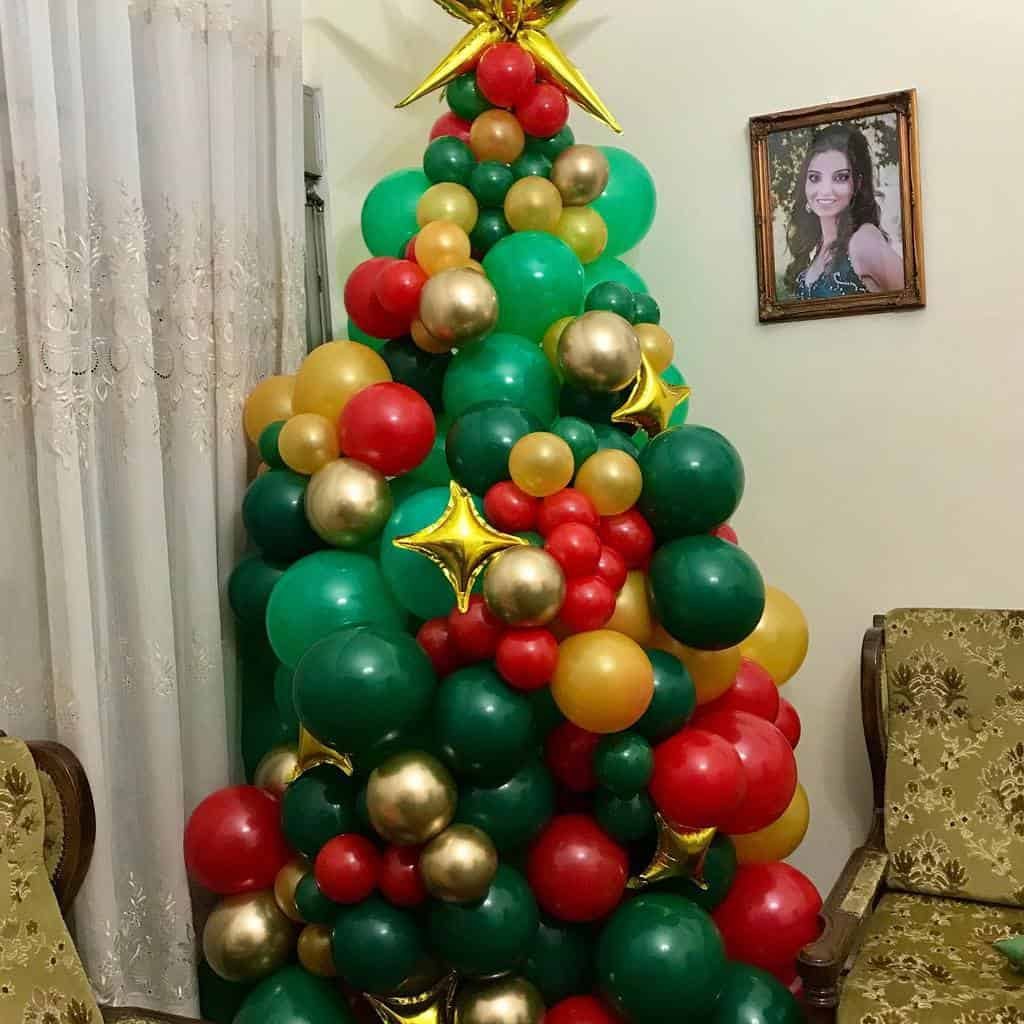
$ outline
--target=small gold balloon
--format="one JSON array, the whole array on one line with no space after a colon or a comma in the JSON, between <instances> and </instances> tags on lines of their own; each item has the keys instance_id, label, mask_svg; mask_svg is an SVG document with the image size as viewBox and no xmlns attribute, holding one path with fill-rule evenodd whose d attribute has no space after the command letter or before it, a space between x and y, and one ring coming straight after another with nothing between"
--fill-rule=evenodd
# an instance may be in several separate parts
<instances>
[{"instance_id":1,"label":"small gold balloon","mask_svg":"<svg viewBox=\"0 0 1024 1024\"><path fill-rule=\"evenodd\" d=\"M474 119L470 131L470 147L479 162L496 161L502 163L513 163L521 156L525 145L525 133L518 119L509 111L498 109L492 109L484 112Z\"/></svg>"},{"instance_id":2,"label":"small gold balloon","mask_svg":"<svg viewBox=\"0 0 1024 1024\"><path fill-rule=\"evenodd\" d=\"M580 144L569 147L561 152L552 164L551 181L560 193L565 206L581 207L598 198L604 191L608 183L610 172L609 162L603 151L595 146Z\"/></svg>"},{"instance_id":3,"label":"small gold balloon","mask_svg":"<svg viewBox=\"0 0 1024 1024\"><path fill-rule=\"evenodd\" d=\"M504 213L509 225L516 231L528 231L553 232L562 213L562 200L558 190L548 179L538 176L527 176L514 183L506 195L504 203Z\"/></svg>"},{"instance_id":4,"label":"small gold balloon","mask_svg":"<svg viewBox=\"0 0 1024 1024\"><path fill-rule=\"evenodd\" d=\"M598 259L606 249L608 240L607 224L598 212L590 207L565 207L552 233L562 240L575 252L582 264L589 264Z\"/></svg>"},{"instance_id":5,"label":"small gold balloon","mask_svg":"<svg viewBox=\"0 0 1024 1024\"><path fill-rule=\"evenodd\" d=\"M415 345L422 350L431 354L443 354L449 352L453 346L448 342L443 342L436 338L426 329L421 320L417 319L412 322L410 329L410 334Z\"/></svg>"},{"instance_id":6,"label":"small gold balloon","mask_svg":"<svg viewBox=\"0 0 1024 1024\"><path fill-rule=\"evenodd\" d=\"M549 361L559 378L563 375L558 360L558 344L562 334L570 323L576 318L572 316L566 316L552 323L546 330L542 340L542 348Z\"/></svg>"},{"instance_id":7,"label":"small gold balloon","mask_svg":"<svg viewBox=\"0 0 1024 1024\"><path fill-rule=\"evenodd\" d=\"M523 546L504 551L492 562L484 578L484 598L490 610L509 625L526 626L539 626L548 623L558 614L565 597L565 578L559 563L541 547Z\"/></svg>"},{"instance_id":8,"label":"small gold balloon","mask_svg":"<svg viewBox=\"0 0 1024 1024\"><path fill-rule=\"evenodd\" d=\"M348 400L356 393L371 384L391 380L390 370L382 358L371 347L349 340L336 340L316 347L303 361L296 376L293 403L295 413L317 413L335 423Z\"/></svg>"},{"instance_id":9,"label":"small gold balloon","mask_svg":"<svg viewBox=\"0 0 1024 1024\"><path fill-rule=\"evenodd\" d=\"M455 1020L460 1024L541 1024L545 1016L545 1006L542 996L535 986L524 978L513 976L505 976L494 980L470 983L461 988L456 996L455 1009Z\"/></svg>"},{"instance_id":10,"label":"small gold balloon","mask_svg":"<svg viewBox=\"0 0 1024 1024\"><path fill-rule=\"evenodd\" d=\"M267 378L258 383L246 400L243 413L244 428L250 441L256 444L262 431L272 423L281 420L287 420L293 415L293 396L296 378L292 375L276 375Z\"/></svg>"},{"instance_id":11,"label":"small gold balloon","mask_svg":"<svg viewBox=\"0 0 1024 1024\"><path fill-rule=\"evenodd\" d=\"M451 346L459 346L482 338L494 328L498 317L498 300L494 287L485 275L466 268L456 268L443 271L430 278L423 287L420 299L420 319L428 333L439 342Z\"/></svg>"},{"instance_id":12,"label":"small gold balloon","mask_svg":"<svg viewBox=\"0 0 1024 1024\"><path fill-rule=\"evenodd\" d=\"M525 435L516 442L509 455L509 471L513 481L521 490L534 497L545 497L565 488L572 479L574 468L573 453L568 444L556 434L539 431Z\"/></svg>"},{"instance_id":13,"label":"small gold balloon","mask_svg":"<svg viewBox=\"0 0 1024 1024\"><path fill-rule=\"evenodd\" d=\"M272 748L264 755L257 766L253 780L255 785L280 797L288 786L298 776L299 766L298 752L296 744L283 744Z\"/></svg>"},{"instance_id":14,"label":"small gold balloon","mask_svg":"<svg viewBox=\"0 0 1024 1024\"><path fill-rule=\"evenodd\" d=\"M314 531L326 542L336 547L354 547L376 536L382 529L392 512L393 502L389 486L385 477L375 469L359 461L347 458L340 458L330 462L313 474L306 489L305 498L306 516Z\"/></svg>"},{"instance_id":15,"label":"small gold balloon","mask_svg":"<svg viewBox=\"0 0 1024 1024\"><path fill-rule=\"evenodd\" d=\"M651 613L646 574L641 570L633 570L628 573L626 582L617 597L614 613L604 628L618 631L629 637L644 647L648 646L654 628L654 624Z\"/></svg>"},{"instance_id":16,"label":"small gold balloon","mask_svg":"<svg viewBox=\"0 0 1024 1024\"><path fill-rule=\"evenodd\" d=\"M333 953L330 929L322 924L309 924L303 929L298 938L297 951L299 962L304 969L316 976L326 978L334 978L337 974Z\"/></svg>"},{"instance_id":17,"label":"small gold balloon","mask_svg":"<svg viewBox=\"0 0 1024 1024\"><path fill-rule=\"evenodd\" d=\"M558 348L559 364L568 382L586 390L612 392L626 387L635 377L640 366L641 349L633 325L617 314L602 310L593 310L584 313L567 326L560 338Z\"/></svg>"},{"instance_id":18,"label":"small gold balloon","mask_svg":"<svg viewBox=\"0 0 1024 1024\"><path fill-rule=\"evenodd\" d=\"M255 982L277 971L289 959L295 940L294 925L278 906L271 889L228 897L219 902L206 922L203 934L203 952L208 963L215 973L225 980L233 982Z\"/></svg>"},{"instance_id":19,"label":"small gold balloon","mask_svg":"<svg viewBox=\"0 0 1024 1024\"><path fill-rule=\"evenodd\" d=\"M468 234L460 225L447 220L435 220L425 225L416 236L414 251L416 261L427 275L432 276L444 270L459 266L471 257L471 244Z\"/></svg>"},{"instance_id":20,"label":"small gold balloon","mask_svg":"<svg viewBox=\"0 0 1024 1024\"><path fill-rule=\"evenodd\" d=\"M453 182L443 182L430 186L417 203L417 223L422 228L435 221L444 221L453 223L467 233L471 232L476 224L478 216L478 206L475 198L468 188Z\"/></svg>"},{"instance_id":21,"label":"small gold balloon","mask_svg":"<svg viewBox=\"0 0 1024 1024\"><path fill-rule=\"evenodd\" d=\"M368 815L375 829L383 838L400 845L418 845L427 841L447 827L454 815L457 799L455 783L446 768L434 757L422 751L410 751L392 756L371 773L366 793Z\"/></svg>"},{"instance_id":22,"label":"small gold balloon","mask_svg":"<svg viewBox=\"0 0 1024 1024\"><path fill-rule=\"evenodd\" d=\"M300 413L289 419L280 432L278 446L281 457L287 466L296 472L309 476L339 456L339 448L337 431L333 423L324 416L314 413Z\"/></svg>"},{"instance_id":23,"label":"small gold balloon","mask_svg":"<svg viewBox=\"0 0 1024 1024\"><path fill-rule=\"evenodd\" d=\"M275 879L273 890L275 899L279 908L292 921L302 924L304 920L296 905L295 896L296 889L301 881L310 871L310 866L304 859L295 858L283 866L279 871Z\"/></svg>"},{"instance_id":24,"label":"small gold balloon","mask_svg":"<svg viewBox=\"0 0 1024 1024\"><path fill-rule=\"evenodd\" d=\"M434 897L449 902L461 903L477 901L485 896L495 876L498 865L498 854L493 842L487 834L474 825L451 825L427 844L420 857L419 867L425 886Z\"/></svg>"},{"instance_id":25,"label":"small gold balloon","mask_svg":"<svg viewBox=\"0 0 1024 1024\"><path fill-rule=\"evenodd\" d=\"M657 324L641 323L634 326L642 350L648 359L653 370L660 374L671 365L674 355L674 342L672 337L664 328Z\"/></svg>"},{"instance_id":26,"label":"small gold balloon","mask_svg":"<svg viewBox=\"0 0 1024 1024\"><path fill-rule=\"evenodd\" d=\"M462 268L468 269L483 275L486 277L486 271L481 262L474 259L470 258L461 262L458 266Z\"/></svg>"},{"instance_id":27,"label":"small gold balloon","mask_svg":"<svg viewBox=\"0 0 1024 1024\"><path fill-rule=\"evenodd\" d=\"M635 504L640 495L643 484L642 472L636 460L626 453L616 449L602 449L586 460L577 474L575 487L591 499L602 516L614 515L624 512Z\"/></svg>"}]
</instances>

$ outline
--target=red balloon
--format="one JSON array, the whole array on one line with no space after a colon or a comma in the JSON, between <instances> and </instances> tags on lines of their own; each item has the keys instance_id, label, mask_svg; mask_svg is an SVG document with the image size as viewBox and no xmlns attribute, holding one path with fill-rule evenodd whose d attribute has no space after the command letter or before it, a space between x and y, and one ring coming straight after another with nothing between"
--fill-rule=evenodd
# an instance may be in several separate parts
<instances>
[{"instance_id":1,"label":"red balloon","mask_svg":"<svg viewBox=\"0 0 1024 1024\"><path fill-rule=\"evenodd\" d=\"M536 524L541 501L523 491L513 481L502 481L489 488L484 497L484 511L487 518L499 530L516 533L532 530Z\"/></svg>"},{"instance_id":2,"label":"red balloon","mask_svg":"<svg viewBox=\"0 0 1024 1024\"><path fill-rule=\"evenodd\" d=\"M375 294L382 307L388 312L404 320L409 325L418 313L421 291L428 277L416 262L408 259L395 261L381 270L376 280Z\"/></svg>"},{"instance_id":3,"label":"red balloon","mask_svg":"<svg viewBox=\"0 0 1024 1024\"><path fill-rule=\"evenodd\" d=\"M779 714L780 700L778 689L769 673L755 662L747 658L743 658L733 684L723 695L700 708L693 724L699 725L699 719L709 713L721 711L743 711L773 723Z\"/></svg>"},{"instance_id":4,"label":"red balloon","mask_svg":"<svg viewBox=\"0 0 1024 1024\"><path fill-rule=\"evenodd\" d=\"M388 311L381 305L376 293L377 278L382 271L397 261L391 257L375 257L361 263L353 270L346 282L344 293L345 308L353 321L364 332L374 338L390 338L400 336L408 330L409 320Z\"/></svg>"},{"instance_id":5,"label":"red balloon","mask_svg":"<svg viewBox=\"0 0 1024 1024\"><path fill-rule=\"evenodd\" d=\"M598 998L591 996L573 996L562 1001L547 1009L544 1019L544 1024L621 1024L622 1019L611 1011Z\"/></svg>"},{"instance_id":6,"label":"red balloon","mask_svg":"<svg viewBox=\"0 0 1024 1024\"><path fill-rule=\"evenodd\" d=\"M271 887L278 872L290 858L291 854L281 830L278 798L256 786L239 785L221 789L207 796L190 815L184 834L184 859L188 873L199 885L219 895L227 896Z\"/></svg>"},{"instance_id":7,"label":"red balloon","mask_svg":"<svg viewBox=\"0 0 1024 1024\"><path fill-rule=\"evenodd\" d=\"M711 531L711 535L717 537L735 545L739 543L737 534L733 527L728 522L720 525Z\"/></svg>"},{"instance_id":8,"label":"red balloon","mask_svg":"<svg viewBox=\"0 0 1024 1024\"><path fill-rule=\"evenodd\" d=\"M559 524L548 535L544 547L560 564L567 578L589 576L596 573L602 550L601 540L596 530L581 523L570 523Z\"/></svg>"},{"instance_id":9,"label":"red balloon","mask_svg":"<svg viewBox=\"0 0 1024 1024\"><path fill-rule=\"evenodd\" d=\"M535 82L536 72L533 57L514 42L504 42L491 47L482 56L476 69L476 81L481 92L488 101L496 106L510 108L520 101Z\"/></svg>"},{"instance_id":10,"label":"red balloon","mask_svg":"<svg viewBox=\"0 0 1024 1024\"><path fill-rule=\"evenodd\" d=\"M403 474L418 466L431 451L435 437L436 425L431 407L420 394L408 386L390 381L369 385L349 399L342 411L339 423L339 442L344 454L367 464L388 477Z\"/></svg>"},{"instance_id":11,"label":"red balloon","mask_svg":"<svg viewBox=\"0 0 1024 1024\"><path fill-rule=\"evenodd\" d=\"M495 665L502 678L513 688L526 691L539 689L549 682L557 664L558 654L558 641L550 630L542 628L508 629L502 636L498 644L495 656Z\"/></svg>"},{"instance_id":12,"label":"red balloon","mask_svg":"<svg viewBox=\"0 0 1024 1024\"><path fill-rule=\"evenodd\" d=\"M405 260L415 262L415 247L417 235L413 235L413 236L406 245L403 255Z\"/></svg>"},{"instance_id":13,"label":"red balloon","mask_svg":"<svg viewBox=\"0 0 1024 1024\"><path fill-rule=\"evenodd\" d=\"M391 845L384 851L381 861L378 883L381 892L390 903L402 907L412 907L423 903L427 897L427 892L419 870L419 860L422 846L401 846Z\"/></svg>"},{"instance_id":14,"label":"red balloon","mask_svg":"<svg viewBox=\"0 0 1024 1024\"><path fill-rule=\"evenodd\" d=\"M800 871L784 862L740 865L725 900L717 907L712 916L726 944L728 959L742 961L783 976L791 974L793 962L803 947L819 935L818 915L822 905L821 897L812 882Z\"/></svg>"},{"instance_id":15,"label":"red balloon","mask_svg":"<svg viewBox=\"0 0 1024 1024\"><path fill-rule=\"evenodd\" d=\"M448 620L453 641L463 663L467 664L493 658L506 628L503 622L492 613L481 595L471 595L468 611L462 614L457 607L449 614Z\"/></svg>"},{"instance_id":16,"label":"red balloon","mask_svg":"<svg viewBox=\"0 0 1024 1024\"><path fill-rule=\"evenodd\" d=\"M600 525L600 535L603 542L618 552L624 559L629 569L645 568L653 553L655 539L652 529L639 511L634 507L623 513L603 518Z\"/></svg>"},{"instance_id":17,"label":"red balloon","mask_svg":"<svg viewBox=\"0 0 1024 1024\"><path fill-rule=\"evenodd\" d=\"M597 567L596 574L607 581L614 591L619 592L626 582L628 571L624 558L613 548L607 545L602 545L601 551Z\"/></svg>"},{"instance_id":18,"label":"red balloon","mask_svg":"<svg viewBox=\"0 0 1024 1024\"><path fill-rule=\"evenodd\" d=\"M628 876L627 854L587 815L571 814L553 818L536 839L529 853L527 868L528 880L540 907L560 920L578 922L598 920L612 911L621 901Z\"/></svg>"},{"instance_id":19,"label":"red balloon","mask_svg":"<svg viewBox=\"0 0 1024 1024\"><path fill-rule=\"evenodd\" d=\"M537 529L545 538L559 525L570 522L581 523L597 529L601 521L596 508L590 498L581 492L572 488L565 489L542 499L537 521Z\"/></svg>"},{"instance_id":20,"label":"red balloon","mask_svg":"<svg viewBox=\"0 0 1024 1024\"><path fill-rule=\"evenodd\" d=\"M448 619L443 616L426 621L417 632L417 641L430 659L436 673L439 677L444 677L462 666L462 659L454 640Z\"/></svg>"},{"instance_id":21,"label":"red balloon","mask_svg":"<svg viewBox=\"0 0 1024 1024\"><path fill-rule=\"evenodd\" d=\"M449 111L438 118L433 125L429 136L431 141L442 136L452 136L458 138L468 145L470 140L471 123L459 117L453 112Z\"/></svg>"},{"instance_id":22,"label":"red balloon","mask_svg":"<svg viewBox=\"0 0 1024 1024\"><path fill-rule=\"evenodd\" d=\"M791 747L795 749L799 742L802 732L801 721L794 707L788 700L780 697L778 714L774 722L775 726L780 730L789 742Z\"/></svg>"},{"instance_id":23,"label":"red balloon","mask_svg":"<svg viewBox=\"0 0 1024 1024\"><path fill-rule=\"evenodd\" d=\"M697 828L716 826L738 807L746 794L747 784L741 760L735 749L723 738L699 728L687 727L660 743L654 751L655 768L648 788L652 799L665 817L680 827Z\"/></svg>"},{"instance_id":24,"label":"red balloon","mask_svg":"<svg viewBox=\"0 0 1024 1024\"><path fill-rule=\"evenodd\" d=\"M569 579L566 584L565 598L559 613L559 620L573 632L582 632L600 629L610 620L614 612L616 603L616 594L607 581L597 576L588 576L583 578Z\"/></svg>"},{"instance_id":25,"label":"red balloon","mask_svg":"<svg viewBox=\"0 0 1024 1024\"><path fill-rule=\"evenodd\" d=\"M333 837L320 850L314 863L314 875L319 888L329 899L342 904L358 903L367 898L376 886L380 872L380 856L374 844L361 835L351 833Z\"/></svg>"},{"instance_id":26,"label":"red balloon","mask_svg":"<svg viewBox=\"0 0 1024 1024\"><path fill-rule=\"evenodd\" d=\"M785 737L773 724L743 711L721 711L701 715L700 728L721 736L733 746L741 761L747 785L744 799L716 825L725 834L743 834L760 830L775 821L789 806L797 786L797 769L792 749Z\"/></svg>"},{"instance_id":27,"label":"red balloon","mask_svg":"<svg viewBox=\"0 0 1024 1024\"><path fill-rule=\"evenodd\" d=\"M589 732L567 721L552 730L546 742L546 761L553 775L564 786L576 793L588 792L597 788L597 781L593 766L593 754L601 738L599 734Z\"/></svg>"},{"instance_id":28,"label":"red balloon","mask_svg":"<svg viewBox=\"0 0 1024 1024\"><path fill-rule=\"evenodd\" d=\"M565 93L554 84L541 82L535 85L525 93L522 99L516 106L515 113L525 132L529 135L542 138L549 138L561 130L567 123L569 116L569 104Z\"/></svg>"}]
</instances>

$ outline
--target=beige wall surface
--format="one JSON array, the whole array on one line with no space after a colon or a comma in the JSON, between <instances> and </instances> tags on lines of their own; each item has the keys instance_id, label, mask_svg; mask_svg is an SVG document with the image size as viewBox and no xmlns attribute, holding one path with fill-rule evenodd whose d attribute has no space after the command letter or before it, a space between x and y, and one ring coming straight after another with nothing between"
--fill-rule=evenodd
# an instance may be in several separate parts
<instances>
[{"instance_id":1,"label":"beige wall surface","mask_svg":"<svg viewBox=\"0 0 1024 1024\"><path fill-rule=\"evenodd\" d=\"M824 888L830 885L868 821L869 788L859 720L857 677L859 641L872 613L901 605L1023 606L1024 520L1024 348L1022 282L1024 270L1024 80L1021 73L1024 5L1008 0L860 0L856 3L732 0L584 0L554 31L627 129L621 143L645 161L659 185L659 215L647 240L630 256L663 306L665 324L677 339L677 360L695 390L692 420L718 428L738 446L747 467L747 494L733 523L768 579L792 593L805 608L812 630L811 651L802 673L785 688L804 720L798 764L813 807L810 835L792 860ZM926 311L758 326L746 120L748 116L910 87L918 88L928 304ZM418 163L438 102L428 98L404 113L390 108L456 40L461 28L427 0L305 0L305 81L324 90L333 254L343 275L363 256L357 228L361 199L382 173ZM612 142L605 128L576 113L573 122L579 141ZM335 276L336 329L344 330Z\"/></svg>"}]
</instances>

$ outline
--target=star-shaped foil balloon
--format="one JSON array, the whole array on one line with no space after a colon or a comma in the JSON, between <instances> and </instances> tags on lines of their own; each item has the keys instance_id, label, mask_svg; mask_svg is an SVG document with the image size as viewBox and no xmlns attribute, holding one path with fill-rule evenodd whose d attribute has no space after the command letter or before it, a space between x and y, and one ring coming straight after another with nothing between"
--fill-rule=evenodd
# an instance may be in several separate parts
<instances>
[{"instance_id":1,"label":"star-shaped foil balloon","mask_svg":"<svg viewBox=\"0 0 1024 1024\"><path fill-rule=\"evenodd\" d=\"M640 366L625 403L613 412L611 418L614 423L628 423L643 429L652 437L667 429L674 409L690 396L691 390L688 386L668 384L652 367L646 355L642 353Z\"/></svg>"},{"instance_id":2,"label":"star-shaped foil balloon","mask_svg":"<svg viewBox=\"0 0 1024 1024\"><path fill-rule=\"evenodd\" d=\"M621 133L620 125L579 70L546 33L547 27L575 4L576 0L434 0L447 13L471 26L469 31L438 64L416 89L396 105L401 108L446 85L473 64L488 47L503 41L514 41L531 55L539 67L582 108L616 132Z\"/></svg>"},{"instance_id":3,"label":"star-shaped foil balloon","mask_svg":"<svg viewBox=\"0 0 1024 1024\"><path fill-rule=\"evenodd\" d=\"M627 888L638 890L671 878L689 878L700 888L706 890L708 886L703 877L703 869L708 850L716 833L715 827L695 830L675 830L661 814L655 814L658 836L657 848L652 859L643 872L629 880Z\"/></svg>"},{"instance_id":4,"label":"star-shaped foil balloon","mask_svg":"<svg viewBox=\"0 0 1024 1024\"><path fill-rule=\"evenodd\" d=\"M448 505L438 520L421 530L393 540L395 546L424 555L439 567L455 591L459 611L468 611L470 594L476 580L489 562L498 554L514 546L528 546L529 542L523 538L501 532L492 527L477 510L470 492L452 480Z\"/></svg>"},{"instance_id":5,"label":"star-shaped foil balloon","mask_svg":"<svg viewBox=\"0 0 1024 1024\"><path fill-rule=\"evenodd\" d=\"M457 982L457 974L453 972L443 978L424 993L408 996L390 997L384 1000L368 994L366 998L377 1015L382 1024L448 1024L453 1018L454 995Z\"/></svg>"},{"instance_id":6,"label":"star-shaped foil balloon","mask_svg":"<svg viewBox=\"0 0 1024 1024\"><path fill-rule=\"evenodd\" d=\"M298 748L298 768L297 777L317 766L325 764L331 764L338 768L345 774L351 776L355 770L350 756L339 752L323 744L304 728L300 729Z\"/></svg>"}]
</instances>

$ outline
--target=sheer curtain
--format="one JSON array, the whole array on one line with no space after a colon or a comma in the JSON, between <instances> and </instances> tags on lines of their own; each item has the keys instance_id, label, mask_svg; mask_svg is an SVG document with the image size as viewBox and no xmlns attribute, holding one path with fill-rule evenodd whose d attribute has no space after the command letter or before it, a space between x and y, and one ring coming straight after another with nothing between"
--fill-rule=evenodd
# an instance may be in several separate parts
<instances>
[{"instance_id":1,"label":"sheer curtain","mask_svg":"<svg viewBox=\"0 0 1024 1024\"><path fill-rule=\"evenodd\" d=\"M265 373L293 368L303 354L300 3L287 0L0 0L0 589L0 727L17 736L57 738L81 756L93 786L98 818L96 853L75 913L78 944L101 1001L196 1012L195 944L180 842L184 819L203 795L234 777L234 654L222 586L243 540L239 511L247 474L240 406L247 391Z\"/></svg>"}]
</instances>

